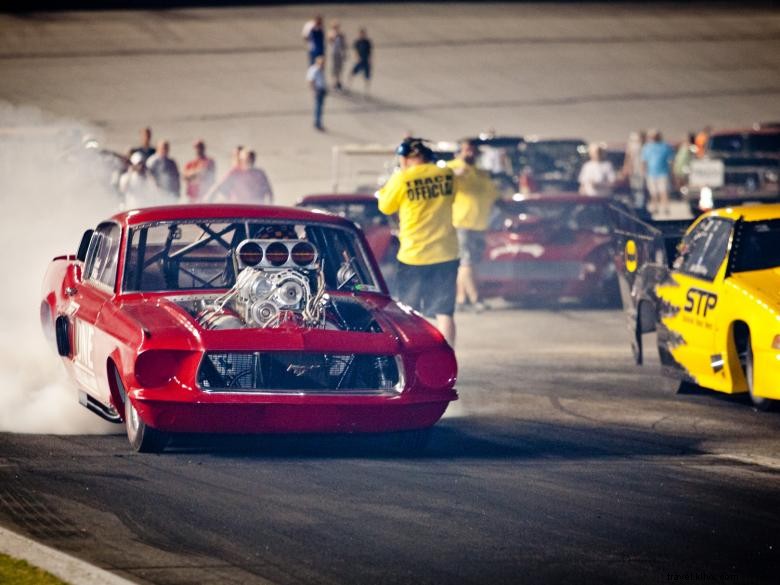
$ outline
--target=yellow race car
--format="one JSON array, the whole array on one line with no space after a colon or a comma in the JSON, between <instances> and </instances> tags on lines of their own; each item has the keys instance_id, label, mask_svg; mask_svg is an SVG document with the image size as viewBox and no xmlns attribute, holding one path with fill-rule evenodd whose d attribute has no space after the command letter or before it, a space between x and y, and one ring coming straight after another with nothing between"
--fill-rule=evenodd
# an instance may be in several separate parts
<instances>
[{"instance_id":1,"label":"yellow race car","mask_svg":"<svg viewBox=\"0 0 780 585\"><path fill-rule=\"evenodd\" d=\"M670 267L664 261L663 234L653 228L642 230L628 229L623 233L625 258L622 283L624 305L628 310L634 353L638 363L642 363L642 334L655 330L660 358L665 373L678 377L685 384L695 384L705 388L730 394L748 392L755 406L763 410L775 406L780 399L780 203L719 209L701 215L688 229L677 247L678 255Z\"/></svg>"}]
</instances>

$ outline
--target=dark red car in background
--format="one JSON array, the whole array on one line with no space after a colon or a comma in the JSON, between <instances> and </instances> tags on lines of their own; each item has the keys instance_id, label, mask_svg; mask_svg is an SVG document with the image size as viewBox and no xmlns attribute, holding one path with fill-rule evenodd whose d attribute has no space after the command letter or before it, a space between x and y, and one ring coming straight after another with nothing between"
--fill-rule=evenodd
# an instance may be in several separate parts
<instances>
[{"instance_id":1,"label":"dark red car in background","mask_svg":"<svg viewBox=\"0 0 780 585\"><path fill-rule=\"evenodd\" d=\"M498 202L486 237L487 243L483 258L477 269L479 287L484 297L501 297L511 302L539 303L571 301L610 306L619 302L619 291L617 283L613 234L617 214L634 215L628 207L610 198L580 196L576 194L546 194L542 195L519 196Z\"/></svg>"},{"instance_id":2,"label":"dark red car in background","mask_svg":"<svg viewBox=\"0 0 780 585\"><path fill-rule=\"evenodd\" d=\"M393 291L397 264L396 257L399 247L396 221L394 216L387 216L379 211L377 198L372 195L366 194L320 194L305 196L298 201L296 205L303 208L327 212L350 220L355 223L363 230L371 250L378 263L389 288Z\"/></svg>"}]
</instances>

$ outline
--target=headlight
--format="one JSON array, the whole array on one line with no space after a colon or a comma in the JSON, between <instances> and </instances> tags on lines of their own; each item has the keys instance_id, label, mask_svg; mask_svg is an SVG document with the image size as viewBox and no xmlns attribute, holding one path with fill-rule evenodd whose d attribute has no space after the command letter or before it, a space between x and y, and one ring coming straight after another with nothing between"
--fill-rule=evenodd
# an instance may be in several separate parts
<instances>
[{"instance_id":1,"label":"headlight","mask_svg":"<svg viewBox=\"0 0 780 585\"><path fill-rule=\"evenodd\" d=\"M457 376L457 365L453 351L448 348L442 348L440 349L432 350L422 354L418 357L415 369L416 375L419 381L428 388L437 389L451 388L454 384Z\"/></svg>"},{"instance_id":2,"label":"headlight","mask_svg":"<svg viewBox=\"0 0 780 585\"><path fill-rule=\"evenodd\" d=\"M702 187L700 191L699 202L699 208L704 211L711 210L714 206L713 195L711 187Z\"/></svg>"},{"instance_id":3,"label":"headlight","mask_svg":"<svg viewBox=\"0 0 780 585\"><path fill-rule=\"evenodd\" d=\"M135 365L135 376L140 385L144 387L156 387L161 386L169 382L177 372L180 364L187 352L171 350L149 350L140 354L137 359Z\"/></svg>"}]
</instances>

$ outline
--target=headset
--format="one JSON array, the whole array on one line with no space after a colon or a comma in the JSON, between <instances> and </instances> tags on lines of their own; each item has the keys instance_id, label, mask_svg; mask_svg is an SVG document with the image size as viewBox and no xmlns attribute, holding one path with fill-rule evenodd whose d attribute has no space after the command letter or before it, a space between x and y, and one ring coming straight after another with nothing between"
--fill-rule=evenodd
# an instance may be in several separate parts
<instances>
[{"instance_id":1,"label":"headset","mask_svg":"<svg viewBox=\"0 0 780 585\"><path fill-rule=\"evenodd\" d=\"M396 155L404 157L413 156L419 156L427 161L431 161L435 159L435 157L432 149L425 144L426 139L409 137L403 140L403 142L396 148Z\"/></svg>"}]
</instances>

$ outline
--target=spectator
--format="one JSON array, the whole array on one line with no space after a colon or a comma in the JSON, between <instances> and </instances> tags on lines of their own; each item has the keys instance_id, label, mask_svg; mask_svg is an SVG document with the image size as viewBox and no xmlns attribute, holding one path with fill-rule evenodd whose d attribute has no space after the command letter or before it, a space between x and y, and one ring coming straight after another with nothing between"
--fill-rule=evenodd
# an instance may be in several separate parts
<instances>
[{"instance_id":1,"label":"spectator","mask_svg":"<svg viewBox=\"0 0 780 585\"><path fill-rule=\"evenodd\" d=\"M458 265L458 240L452 220L453 197L457 186L453 170L445 166L441 167L433 163L433 152L419 139L411 138L403 141L396 151L400 158L400 168L377 193L380 212L389 215L399 213L399 242L397 284L401 301L429 317L435 317L437 325L447 342L454 346L456 332L454 318L456 284Z\"/></svg>"},{"instance_id":2,"label":"spectator","mask_svg":"<svg viewBox=\"0 0 780 585\"><path fill-rule=\"evenodd\" d=\"M147 170L143 153L139 151L135 151L129 157L130 167L120 176L118 186L120 193L124 196L125 201L124 205L126 209L132 209L138 207L142 207L154 203L158 195L158 191L154 182Z\"/></svg>"},{"instance_id":3,"label":"spectator","mask_svg":"<svg viewBox=\"0 0 780 585\"><path fill-rule=\"evenodd\" d=\"M231 160L232 164L231 169L239 168L241 164L241 154L244 149L243 145L237 145L233 150L231 154Z\"/></svg>"},{"instance_id":4,"label":"spectator","mask_svg":"<svg viewBox=\"0 0 780 585\"><path fill-rule=\"evenodd\" d=\"M632 192L634 201L634 207L637 209L645 209L646 205L645 182L643 167L641 156L642 149L646 141L646 133L643 129L639 131L630 133L626 149L622 174L628 178L630 188Z\"/></svg>"},{"instance_id":5,"label":"spectator","mask_svg":"<svg viewBox=\"0 0 780 585\"><path fill-rule=\"evenodd\" d=\"M331 66L331 72L335 89L341 92L342 88L341 78L344 62L346 61L347 53L346 38L341 30L338 22L334 22L331 27L329 38Z\"/></svg>"},{"instance_id":6,"label":"spectator","mask_svg":"<svg viewBox=\"0 0 780 585\"><path fill-rule=\"evenodd\" d=\"M152 132L151 128L147 127L141 130L141 145L130 150L131 157L134 153L139 152L143 156L144 162L151 156L155 154L155 148L151 144Z\"/></svg>"},{"instance_id":7,"label":"spectator","mask_svg":"<svg viewBox=\"0 0 780 585\"><path fill-rule=\"evenodd\" d=\"M304 26L302 32L302 36L308 48L309 66L313 65L317 57L325 55L325 40L323 24L323 19L321 15L317 15L314 19L307 22Z\"/></svg>"},{"instance_id":8,"label":"spectator","mask_svg":"<svg viewBox=\"0 0 780 585\"><path fill-rule=\"evenodd\" d=\"M694 140L696 151L696 158L703 158L706 153L706 149L712 130L711 126L705 126L696 136Z\"/></svg>"},{"instance_id":9,"label":"spectator","mask_svg":"<svg viewBox=\"0 0 780 585\"><path fill-rule=\"evenodd\" d=\"M254 151L242 149L240 155L240 161L239 166L232 168L222 180L208 194L204 200L210 201L218 197L222 200L231 203L273 204L273 194L270 183L265 172L255 166L256 155Z\"/></svg>"},{"instance_id":10,"label":"spectator","mask_svg":"<svg viewBox=\"0 0 780 585\"><path fill-rule=\"evenodd\" d=\"M690 166L693 158L697 151L695 143L696 136L692 133L688 133L677 149L672 168L675 186L678 190L687 184L690 171Z\"/></svg>"},{"instance_id":11,"label":"spectator","mask_svg":"<svg viewBox=\"0 0 780 585\"><path fill-rule=\"evenodd\" d=\"M650 130L647 135L648 141L643 147L641 153L641 158L646 179L648 191L650 195L650 203L648 209L651 214L663 212L666 216L670 214L669 199L670 173L670 163L674 156L674 150L663 141L661 133L656 130Z\"/></svg>"},{"instance_id":12,"label":"spectator","mask_svg":"<svg viewBox=\"0 0 780 585\"><path fill-rule=\"evenodd\" d=\"M325 131L322 122L322 114L324 102L327 92L327 87L324 69L324 56L318 56L307 72L307 79L312 90L314 98L314 128L320 131Z\"/></svg>"},{"instance_id":13,"label":"spectator","mask_svg":"<svg viewBox=\"0 0 780 585\"><path fill-rule=\"evenodd\" d=\"M456 293L456 303L459 308L464 308L467 302L478 312L484 311L485 305L481 302L476 282L476 267L482 258L485 247L485 233L487 229L493 205L499 194L489 172L477 168L478 145L474 140L466 140L461 143L459 156L446 165L451 168L458 179L452 208L453 224L456 229L459 246L460 263L457 274Z\"/></svg>"},{"instance_id":14,"label":"spectator","mask_svg":"<svg viewBox=\"0 0 780 585\"><path fill-rule=\"evenodd\" d=\"M180 194L180 177L178 167L175 161L169 157L170 147L169 141L162 140L158 143L157 152L146 160L146 165L160 192L178 198Z\"/></svg>"},{"instance_id":15,"label":"spectator","mask_svg":"<svg viewBox=\"0 0 780 585\"><path fill-rule=\"evenodd\" d=\"M356 54L357 61L352 70L351 79L360 73L364 75L364 89L367 94L370 84L372 65L372 43L368 37L365 28L361 28L358 37L353 46Z\"/></svg>"},{"instance_id":16,"label":"spectator","mask_svg":"<svg viewBox=\"0 0 780 585\"><path fill-rule=\"evenodd\" d=\"M198 202L209 190L213 185L215 181L215 164L214 160L206 156L206 148L203 140L198 140L193 145L196 153L196 157L184 165L183 176L186 186L186 197L189 202Z\"/></svg>"},{"instance_id":17,"label":"spectator","mask_svg":"<svg viewBox=\"0 0 780 585\"><path fill-rule=\"evenodd\" d=\"M611 196L614 183L616 179L615 172L611 162L604 159L604 150L602 146L596 143L589 144L589 154L590 160L585 163L582 167L579 176L579 193L583 195L594 196Z\"/></svg>"}]
</instances>

